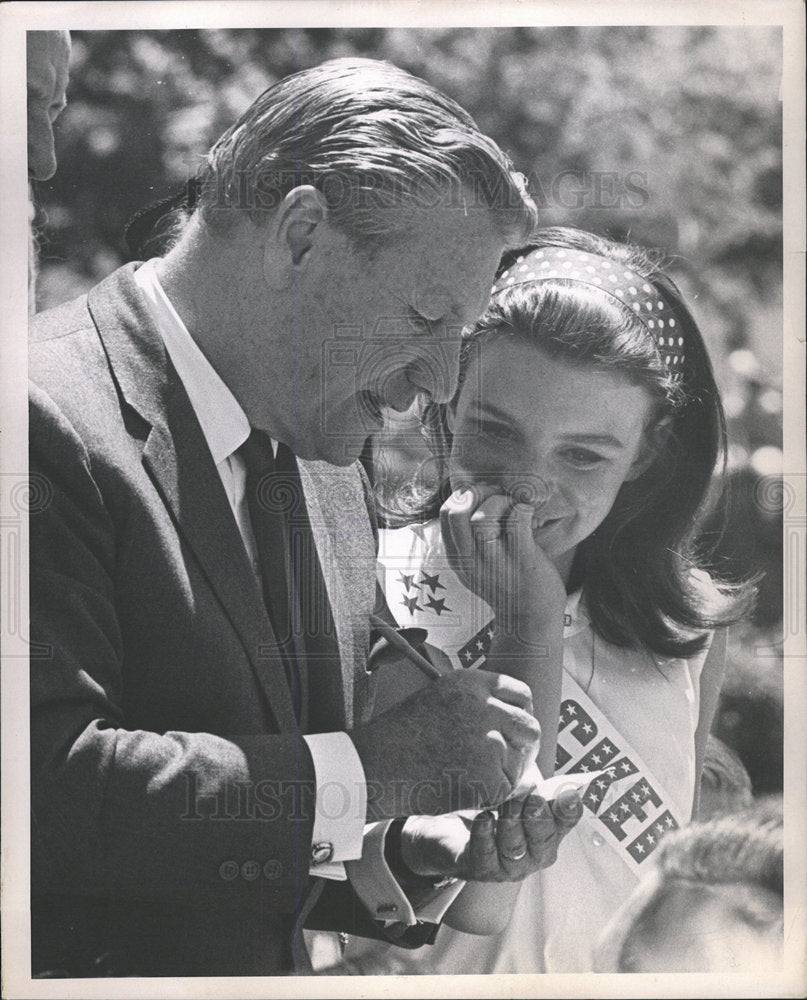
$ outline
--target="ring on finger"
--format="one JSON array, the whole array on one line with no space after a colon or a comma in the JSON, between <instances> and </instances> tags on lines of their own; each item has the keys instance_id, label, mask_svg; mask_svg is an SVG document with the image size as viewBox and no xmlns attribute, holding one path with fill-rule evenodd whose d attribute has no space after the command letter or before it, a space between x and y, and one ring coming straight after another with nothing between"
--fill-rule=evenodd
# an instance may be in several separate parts
<instances>
[{"instance_id":1,"label":"ring on finger","mask_svg":"<svg viewBox=\"0 0 807 1000\"><path fill-rule=\"evenodd\" d=\"M526 846L517 853L509 855L505 854L502 855L506 860L511 861L519 861L523 859L527 854L527 850Z\"/></svg>"}]
</instances>

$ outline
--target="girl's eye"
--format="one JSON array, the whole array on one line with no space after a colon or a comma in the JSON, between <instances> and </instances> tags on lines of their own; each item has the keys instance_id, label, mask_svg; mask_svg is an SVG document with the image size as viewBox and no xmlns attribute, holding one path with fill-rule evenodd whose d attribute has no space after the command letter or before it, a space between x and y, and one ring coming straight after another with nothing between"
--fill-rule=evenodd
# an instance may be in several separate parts
<instances>
[{"instance_id":1,"label":"girl's eye","mask_svg":"<svg viewBox=\"0 0 807 1000\"><path fill-rule=\"evenodd\" d=\"M605 462L606 458L600 454L584 448L568 448L564 453L564 457L573 465L579 468L593 468Z\"/></svg>"}]
</instances>

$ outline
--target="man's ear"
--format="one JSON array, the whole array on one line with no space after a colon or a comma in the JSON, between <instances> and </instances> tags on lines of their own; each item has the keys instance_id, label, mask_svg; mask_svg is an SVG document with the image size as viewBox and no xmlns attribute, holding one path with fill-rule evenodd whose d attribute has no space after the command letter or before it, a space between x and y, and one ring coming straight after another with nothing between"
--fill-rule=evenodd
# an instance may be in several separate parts
<instances>
[{"instance_id":1,"label":"man's ear","mask_svg":"<svg viewBox=\"0 0 807 1000\"><path fill-rule=\"evenodd\" d=\"M280 203L270 223L264 250L264 276L270 285L286 284L282 276L288 276L289 269L301 265L321 234L321 227L328 217L328 206L322 193L311 185L302 185L291 190Z\"/></svg>"},{"instance_id":2,"label":"man's ear","mask_svg":"<svg viewBox=\"0 0 807 1000\"><path fill-rule=\"evenodd\" d=\"M634 461L625 480L632 481L637 479L646 472L663 448L672 430L672 416L666 416L649 427L644 433L639 455Z\"/></svg>"}]
</instances>

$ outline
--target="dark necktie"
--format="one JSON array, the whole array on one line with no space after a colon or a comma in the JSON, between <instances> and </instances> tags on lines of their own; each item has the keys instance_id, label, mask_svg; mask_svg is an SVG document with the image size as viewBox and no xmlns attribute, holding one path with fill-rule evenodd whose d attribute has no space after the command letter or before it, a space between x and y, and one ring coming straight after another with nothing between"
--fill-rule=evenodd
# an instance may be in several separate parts
<instances>
[{"instance_id":1,"label":"dark necktie","mask_svg":"<svg viewBox=\"0 0 807 1000\"><path fill-rule=\"evenodd\" d=\"M253 429L248 439L238 450L246 465L246 498L255 541L265 606L274 631L279 653L283 661L298 721L300 717L301 693L299 679L298 649L295 640L294 622L297 617L297 598L290 543L290 520L299 504L300 489L294 456L286 446L279 444L275 459L270 436Z\"/></svg>"}]
</instances>

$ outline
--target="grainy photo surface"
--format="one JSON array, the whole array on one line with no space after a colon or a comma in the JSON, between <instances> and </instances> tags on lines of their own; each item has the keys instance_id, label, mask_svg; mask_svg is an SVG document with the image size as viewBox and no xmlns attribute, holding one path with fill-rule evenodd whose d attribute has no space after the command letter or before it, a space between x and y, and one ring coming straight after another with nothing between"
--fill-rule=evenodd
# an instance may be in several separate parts
<instances>
[{"instance_id":1,"label":"grainy photo surface","mask_svg":"<svg viewBox=\"0 0 807 1000\"><path fill-rule=\"evenodd\" d=\"M9 387L2 454L5 996L193 995L200 987L226 997L280 995L293 989L345 997L376 986L386 995L623 995L798 996L804 986L803 845L804 570L803 333L790 253L803 241L803 173L793 167L794 44L803 61L803 11L748 3L745 17L667 24L652 6L629 23L593 24L587 7L547 24L547 5L524 5L484 24L468 9L450 25L446 3L407 19L404 3L345 25L323 5L240 4L222 14L188 3L185 23L132 3L38 21L38 4L11 5L3 44L19 69L3 110L22 141L4 163L9 314L1 330Z\"/></svg>"}]
</instances>

